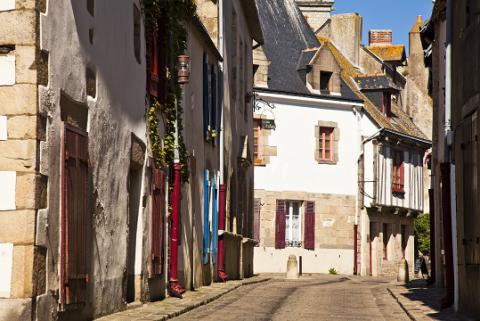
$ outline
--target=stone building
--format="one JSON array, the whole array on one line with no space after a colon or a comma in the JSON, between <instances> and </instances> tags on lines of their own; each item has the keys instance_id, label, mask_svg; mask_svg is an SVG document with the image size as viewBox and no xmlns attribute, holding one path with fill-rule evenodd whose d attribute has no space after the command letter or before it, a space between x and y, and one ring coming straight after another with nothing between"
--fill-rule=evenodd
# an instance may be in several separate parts
<instances>
[{"instance_id":1,"label":"stone building","mask_svg":"<svg viewBox=\"0 0 480 321\"><path fill-rule=\"evenodd\" d=\"M361 46L362 18L356 14L329 15L319 29L307 24L315 11L324 19L325 8L333 6L331 2L316 2L322 9L312 10L313 2L309 3L308 13L302 6L303 2L285 1L257 1L265 40L262 51L257 50L257 68L259 84L256 88L255 139L255 212L256 232L261 243L255 250L255 270L259 272L285 272L287 255L294 254L302 258L302 271L308 273L326 273L331 267L345 274L397 275L398 264L404 257L411 267L414 261L413 218L423 212L423 154L430 146L427 138L404 111L398 97L402 88L393 81L388 72L396 75L397 71L383 68L386 64L379 57L375 58ZM400 50L399 62L405 59ZM364 67L361 63L368 60L370 64Z\"/></svg>"},{"instance_id":2,"label":"stone building","mask_svg":"<svg viewBox=\"0 0 480 321\"><path fill-rule=\"evenodd\" d=\"M480 275L479 271L480 261L480 224L478 210L478 164L477 130L479 95L480 90L477 58L479 54L479 4L475 1L448 1L435 1L431 19L421 28L422 40L426 54L425 60L431 69L430 87L434 105L432 168L432 202L435 208L431 223L432 233L432 252L435 256L432 262L436 286L446 287L446 295L441 302L444 307L453 305L455 309L473 318L480 316Z\"/></svg>"},{"instance_id":3,"label":"stone building","mask_svg":"<svg viewBox=\"0 0 480 321\"><path fill-rule=\"evenodd\" d=\"M127 276L140 275L146 258L142 256L143 242L141 224L148 212L140 195L148 195L148 185L144 184L146 151L145 101L146 75L145 47L139 1L117 3L115 12L95 1L63 2L53 4L49 1L3 1L0 14L0 79L0 129L2 136L0 143L0 172L3 179L0 206L2 261L0 320L88 319L124 308L128 290L136 280Z\"/></svg>"},{"instance_id":4,"label":"stone building","mask_svg":"<svg viewBox=\"0 0 480 321\"><path fill-rule=\"evenodd\" d=\"M240 1L223 1L225 16L218 20L217 34L222 35L224 19L238 18L237 29L225 31L225 36L213 42L201 19L197 17L185 22L191 82L183 87L183 116L184 138L190 170L189 182L180 187L180 206L178 278L172 279L173 223L167 219L173 196L167 192L175 183L171 168L159 168L153 154L153 143L146 117L150 100L154 95L160 103L166 102L167 70L172 70L171 47L165 34L146 35L141 1L101 2L93 0L68 2L8 0L0 3L0 205L0 320L87 320L126 309L129 305L161 299L169 295L168 288L174 282L190 290L218 279L217 270L225 270L232 279L252 275L253 243L249 238L253 204L253 169L247 161L253 157L252 118L250 102L252 81L252 38L261 43L256 10ZM220 249L217 230L222 230L218 216L224 195L227 200L227 227L223 237L226 264L221 268L216 263L215 249ZM162 141L167 131L163 121L156 127ZM237 95L232 99L229 88L236 83ZM238 36L235 46L221 43ZM231 66L242 64L246 67L228 73Z\"/></svg>"}]
</instances>

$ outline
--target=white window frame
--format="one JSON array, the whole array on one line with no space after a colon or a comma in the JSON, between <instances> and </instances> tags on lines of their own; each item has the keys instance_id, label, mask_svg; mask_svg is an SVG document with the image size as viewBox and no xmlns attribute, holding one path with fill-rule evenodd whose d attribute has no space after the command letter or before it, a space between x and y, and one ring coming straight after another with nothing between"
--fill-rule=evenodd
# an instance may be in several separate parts
<instances>
[{"instance_id":1,"label":"white window frame","mask_svg":"<svg viewBox=\"0 0 480 321\"><path fill-rule=\"evenodd\" d=\"M303 214L302 205L302 201L286 201L286 222L285 241L286 247L302 247L303 242L302 231L302 220ZM298 240L294 241L293 228L292 230L293 220L293 208L294 204L298 204Z\"/></svg>"}]
</instances>

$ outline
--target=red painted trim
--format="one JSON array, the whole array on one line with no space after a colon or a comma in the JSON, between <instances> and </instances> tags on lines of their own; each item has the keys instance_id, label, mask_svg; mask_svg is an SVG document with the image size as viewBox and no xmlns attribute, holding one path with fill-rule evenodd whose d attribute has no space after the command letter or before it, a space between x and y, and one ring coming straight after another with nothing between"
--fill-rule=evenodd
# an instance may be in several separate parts
<instances>
[{"instance_id":1,"label":"red painted trim","mask_svg":"<svg viewBox=\"0 0 480 321\"><path fill-rule=\"evenodd\" d=\"M223 281L226 281L227 277L225 272L224 259L224 235L220 235L222 236L218 236L218 260L217 264L218 274L218 278ZM225 231L225 208L226 198L225 185L221 184L219 187L219 230Z\"/></svg>"},{"instance_id":2,"label":"red painted trim","mask_svg":"<svg viewBox=\"0 0 480 321\"><path fill-rule=\"evenodd\" d=\"M357 275L358 273L358 263L357 265L358 257L358 226L356 223L354 226L354 275Z\"/></svg>"},{"instance_id":3,"label":"red painted trim","mask_svg":"<svg viewBox=\"0 0 480 321\"><path fill-rule=\"evenodd\" d=\"M61 135L60 176L60 212L60 229L59 227L60 244L59 249L60 253L59 272L60 284L59 288L60 292L60 310L63 311L65 307L66 299L65 300L66 295L65 290L66 292L65 283L66 285L65 264L66 260L65 255L65 229L66 215L64 205L65 207L65 199L66 195L65 190L65 181L64 183L65 171L65 126L62 121L61 129L62 127Z\"/></svg>"},{"instance_id":4,"label":"red painted trim","mask_svg":"<svg viewBox=\"0 0 480 321\"><path fill-rule=\"evenodd\" d=\"M171 227L171 248L170 271L170 281L177 281L178 259L178 232L179 210L180 184L180 174L181 164L176 163L174 166L174 183L172 199L172 204Z\"/></svg>"}]
</instances>

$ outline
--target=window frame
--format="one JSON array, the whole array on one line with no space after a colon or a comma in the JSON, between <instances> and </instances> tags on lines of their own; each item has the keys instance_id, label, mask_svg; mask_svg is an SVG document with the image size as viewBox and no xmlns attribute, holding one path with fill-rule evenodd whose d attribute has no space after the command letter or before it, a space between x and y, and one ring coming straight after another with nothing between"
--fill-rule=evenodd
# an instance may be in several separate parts
<instances>
[{"instance_id":1,"label":"window frame","mask_svg":"<svg viewBox=\"0 0 480 321\"><path fill-rule=\"evenodd\" d=\"M391 183L392 193L397 194L405 194L405 159L403 150L393 150L392 165L392 181Z\"/></svg>"},{"instance_id":2,"label":"window frame","mask_svg":"<svg viewBox=\"0 0 480 321\"><path fill-rule=\"evenodd\" d=\"M303 206L303 202L296 200L285 200L286 207L285 214L285 246L295 248L301 248L304 242L302 230L303 226L302 221L304 214L302 210ZM294 241L293 218L293 206L294 204L298 206L298 228L296 231L298 235L299 240Z\"/></svg>"},{"instance_id":3,"label":"window frame","mask_svg":"<svg viewBox=\"0 0 480 321\"><path fill-rule=\"evenodd\" d=\"M333 144L333 135L335 128L332 127L322 126L319 128L320 132L320 145L319 143L321 153L320 154L320 160L323 161L329 162L333 162L334 147L332 146ZM327 150L329 154L329 155L328 159L327 157ZM326 147L328 141L329 145L327 149L327 146ZM328 139L327 141L327 137L328 135Z\"/></svg>"}]
</instances>

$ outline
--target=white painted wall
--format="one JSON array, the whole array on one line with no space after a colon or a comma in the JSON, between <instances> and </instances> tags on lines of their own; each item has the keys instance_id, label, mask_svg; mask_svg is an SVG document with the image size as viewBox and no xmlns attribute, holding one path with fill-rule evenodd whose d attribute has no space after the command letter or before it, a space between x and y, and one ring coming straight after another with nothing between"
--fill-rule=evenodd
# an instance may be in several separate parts
<instances>
[{"instance_id":1,"label":"white painted wall","mask_svg":"<svg viewBox=\"0 0 480 321\"><path fill-rule=\"evenodd\" d=\"M13 55L0 55L0 85L14 85L15 83L15 56Z\"/></svg>"},{"instance_id":2,"label":"white painted wall","mask_svg":"<svg viewBox=\"0 0 480 321\"><path fill-rule=\"evenodd\" d=\"M16 193L16 171L0 171L0 210L12 210L16 209L15 197Z\"/></svg>"},{"instance_id":3,"label":"white painted wall","mask_svg":"<svg viewBox=\"0 0 480 321\"><path fill-rule=\"evenodd\" d=\"M306 250L302 248L294 248L276 249L272 247L254 247L254 273L286 273L287 263L289 255L294 254L297 258L299 264L299 256L302 256L302 273L328 273L329 268L335 268L339 274L353 274L353 269L354 253L353 249L326 249Z\"/></svg>"},{"instance_id":4,"label":"white painted wall","mask_svg":"<svg viewBox=\"0 0 480 321\"><path fill-rule=\"evenodd\" d=\"M7 140L7 117L5 116L0 116L0 141L4 141Z\"/></svg>"},{"instance_id":5,"label":"white painted wall","mask_svg":"<svg viewBox=\"0 0 480 321\"><path fill-rule=\"evenodd\" d=\"M10 298L11 286L12 269L13 261L13 243L0 243L0 298Z\"/></svg>"},{"instance_id":6,"label":"white painted wall","mask_svg":"<svg viewBox=\"0 0 480 321\"><path fill-rule=\"evenodd\" d=\"M280 97L274 97L260 93L262 98L273 103L276 107L273 111L276 124L276 128L268 139L268 145L277 147L277 156L271 157L268 166L255 166L255 189L260 189L272 191L306 191L314 193L327 193L332 194L355 195L357 190L357 178L356 165L359 153L359 145L358 128L360 124L362 135L371 135L378 129L367 117L363 117L359 124L351 107L356 103L340 101L341 104L326 100L296 98L292 95L288 98ZM339 161L336 165L320 164L314 159L316 146L315 127L319 121L329 121L336 122L340 132L339 145ZM271 113L265 113L268 117Z\"/></svg>"},{"instance_id":7,"label":"white painted wall","mask_svg":"<svg viewBox=\"0 0 480 321\"><path fill-rule=\"evenodd\" d=\"M15 1L17 0L0 0L0 11L5 11L14 10L15 8Z\"/></svg>"}]
</instances>

